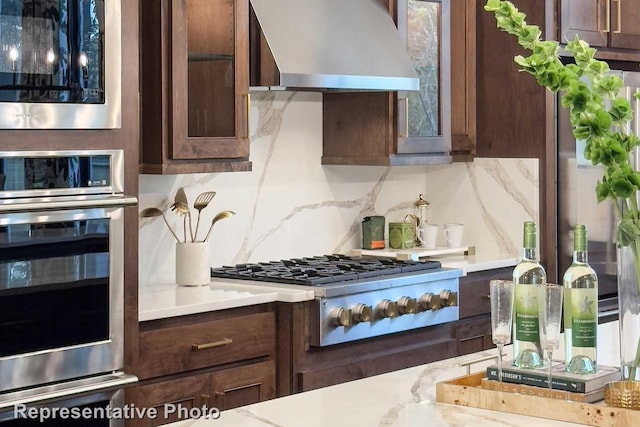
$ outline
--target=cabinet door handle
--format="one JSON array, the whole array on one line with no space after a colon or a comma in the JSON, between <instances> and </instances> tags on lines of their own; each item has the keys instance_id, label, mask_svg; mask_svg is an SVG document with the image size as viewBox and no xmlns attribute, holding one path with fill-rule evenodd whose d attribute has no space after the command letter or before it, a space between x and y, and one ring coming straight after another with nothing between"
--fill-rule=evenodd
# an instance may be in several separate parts
<instances>
[{"instance_id":1,"label":"cabinet door handle","mask_svg":"<svg viewBox=\"0 0 640 427\"><path fill-rule=\"evenodd\" d=\"M247 93L245 97L245 116L246 122L245 126L246 134L246 138L250 138L250 104L251 104L250 100L251 98L249 93Z\"/></svg>"},{"instance_id":2,"label":"cabinet door handle","mask_svg":"<svg viewBox=\"0 0 640 427\"><path fill-rule=\"evenodd\" d=\"M398 100L399 108L402 109L404 116L404 129L398 133L399 137L405 138L409 138L409 103L408 96L404 98L399 98Z\"/></svg>"},{"instance_id":3,"label":"cabinet door handle","mask_svg":"<svg viewBox=\"0 0 640 427\"><path fill-rule=\"evenodd\" d=\"M611 10L611 0L606 0L605 7L605 28L604 32L606 33L610 32L610 28Z\"/></svg>"},{"instance_id":4,"label":"cabinet door handle","mask_svg":"<svg viewBox=\"0 0 640 427\"><path fill-rule=\"evenodd\" d=\"M194 344L192 345L192 349L193 351L197 351L206 349L216 347L227 345L233 343L232 339L226 338L223 339L218 341L202 344Z\"/></svg>"},{"instance_id":5,"label":"cabinet door handle","mask_svg":"<svg viewBox=\"0 0 640 427\"><path fill-rule=\"evenodd\" d=\"M612 0L616 2L617 2L617 30L614 31L615 34L618 34L622 33L621 22L621 1L623 0Z\"/></svg>"}]
</instances>

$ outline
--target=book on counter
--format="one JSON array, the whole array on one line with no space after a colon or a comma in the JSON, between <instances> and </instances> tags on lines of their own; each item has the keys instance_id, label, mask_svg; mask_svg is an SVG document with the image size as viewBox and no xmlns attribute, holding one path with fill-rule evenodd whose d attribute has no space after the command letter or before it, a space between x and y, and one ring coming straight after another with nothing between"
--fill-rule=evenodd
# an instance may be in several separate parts
<instances>
[{"instance_id":1,"label":"book on counter","mask_svg":"<svg viewBox=\"0 0 640 427\"><path fill-rule=\"evenodd\" d=\"M619 367L604 366L598 365L596 373L580 375L566 372L564 362L552 361L552 389L569 391L576 393L589 393L602 388L607 382L621 380L621 371ZM503 361L503 382L542 387L548 387L547 366L533 369L525 369L514 366L512 361ZM498 380L498 369L497 364L489 366L486 370L486 377L491 380Z\"/></svg>"}]
</instances>

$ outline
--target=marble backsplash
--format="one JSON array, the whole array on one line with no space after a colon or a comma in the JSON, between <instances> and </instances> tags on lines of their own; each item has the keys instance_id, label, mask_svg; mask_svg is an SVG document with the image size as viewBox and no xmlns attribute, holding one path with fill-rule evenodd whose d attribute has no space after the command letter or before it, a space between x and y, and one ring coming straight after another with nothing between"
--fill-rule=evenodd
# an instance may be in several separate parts
<instances>
[{"instance_id":1,"label":"marble backsplash","mask_svg":"<svg viewBox=\"0 0 640 427\"><path fill-rule=\"evenodd\" d=\"M198 236L204 237L214 215L221 210L234 210L238 215L215 224L210 240L211 265L216 266L342 252L361 246L361 219L368 215L385 215L388 221L400 221L408 213L413 213L413 204L421 192L430 204L430 222L438 224L449 222L465 223L464 243L475 246L478 253L516 255L520 253L522 221L539 219L538 188L538 162L534 159L477 159L473 162L441 165L393 167L370 166L324 166L320 164L322 148L322 94L302 92L257 92L252 95L251 120L251 156L253 171L236 173L140 176L140 209L153 206L163 209L170 224L182 236L182 219L169 209L177 188L184 187L191 203L201 191L216 191L216 196L202 214ZM161 218L140 219L139 235L140 261L139 272L141 285L171 282L175 275L175 241ZM438 242L443 243L444 238L440 229ZM195 226L196 211L192 210Z\"/></svg>"}]
</instances>

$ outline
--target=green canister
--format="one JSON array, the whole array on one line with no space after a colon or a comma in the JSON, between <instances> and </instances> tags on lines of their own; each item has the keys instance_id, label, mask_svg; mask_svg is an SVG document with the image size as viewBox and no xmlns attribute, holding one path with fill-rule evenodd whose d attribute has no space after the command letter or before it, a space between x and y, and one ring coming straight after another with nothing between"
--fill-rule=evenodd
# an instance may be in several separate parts
<instances>
[{"instance_id":1,"label":"green canister","mask_svg":"<svg viewBox=\"0 0 640 427\"><path fill-rule=\"evenodd\" d=\"M415 224L411 222L391 222L389 225L389 246L394 249L408 249L414 247L415 239Z\"/></svg>"},{"instance_id":2,"label":"green canister","mask_svg":"<svg viewBox=\"0 0 640 427\"><path fill-rule=\"evenodd\" d=\"M362 229L363 249L385 249L384 237L385 221L385 216L368 216L363 218L362 223Z\"/></svg>"}]
</instances>

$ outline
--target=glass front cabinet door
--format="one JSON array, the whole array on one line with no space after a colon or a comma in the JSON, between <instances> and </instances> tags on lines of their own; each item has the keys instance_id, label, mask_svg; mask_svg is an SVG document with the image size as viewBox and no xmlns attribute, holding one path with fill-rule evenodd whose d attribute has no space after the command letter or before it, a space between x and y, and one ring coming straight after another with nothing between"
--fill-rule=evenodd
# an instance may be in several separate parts
<instances>
[{"instance_id":1,"label":"glass front cabinet door","mask_svg":"<svg viewBox=\"0 0 640 427\"><path fill-rule=\"evenodd\" d=\"M248 32L249 0L141 0L140 51L141 81L142 143L141 156L143 173L181 173L250 170L249 155L249 59Z\"/></svg>"},{"instance_id":2,"label":"glass front cabinet door","mask_svg":"<svg viewBox=\"0 0 640 427\"><path fill-rule=\"evenodd\" d=\"M397 115L398 119L397 130L398 137L397 146L397 154L441 153L449 157L451 149L451 114L450 25L450 1L426 0L402 0L398 2L397 22L400 33L406 44L409 56L414 65L420 80L420 91L398 92Z\"/></svg>"},{"instance_id":3,"label":"glass front cabinet door","mask_svg":"<svg viewBox=\"0 0 640 427\"><path fill-rule=\"evenodd\" d=\"M248 19L248 0L172 0L172 73L173 159L184 159L242 157L243 149L248 150L248 47L247 43Z\"/></svg>"}]
</instances>

